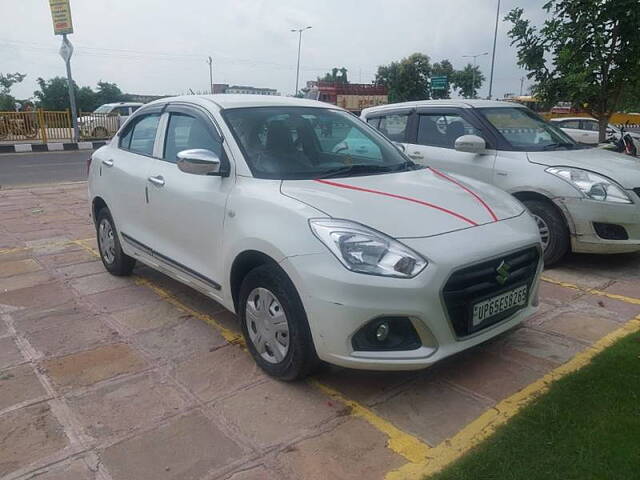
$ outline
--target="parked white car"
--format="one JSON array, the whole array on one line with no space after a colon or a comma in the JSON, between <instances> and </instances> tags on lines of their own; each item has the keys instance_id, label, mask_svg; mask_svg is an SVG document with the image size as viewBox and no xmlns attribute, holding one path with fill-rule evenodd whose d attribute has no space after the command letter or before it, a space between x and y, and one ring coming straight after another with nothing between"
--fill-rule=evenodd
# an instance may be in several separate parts
<instances>
[{"instance_id":1,"label":"parked white car","mask_svg":"<svg viewBox=\"0 0 640 480\"><path fill-rule=\"evenodd\" d=\"M536 224L521 204L500 190L483 183L415 165L386 138L344 110L309 100L243 95L183 96L154 102L137 111L110 142L93 154L89 174L89 196L102 260L107 270L116 275L129 275L138 260L206 294L238 315L248 347L256 362L270 375L289 381L309 373L319 359L339 365L365 369L418 369L485 341L515 326L535 311L538 303L538 279L542 267L540 238Z\"/></svg>"},{"instance_id":2,"label":"parked white car","mask_svg":"<svg viewBox=\"0 0 640 480\"><path fill-rule=\"evenodd\" d=\"M563 117L550 119L550 122L559 127L573 139L577 142L586 144L595 145L599 144L599 125L598 121L592 118L576 117ZM607 139L612 139L619 140L622 135L621 129L614 125L609 124L607 128ZM624 131L629 134L637 148L640 152L640 132Z\"/></svg>"},{"instance_id":3,"label":"parked white car","mask_svg":"<svg viewBox=\"0 0 640 480\"><path fill-rule=\"evenodd\" d=\"M569 251L591 253L616 253L640 251L640 163L634 158L578 144L560 129L549 123L527 108L510 103L481 100L435 100L390 105L365 109L362 113L363 119L386 134L384 126L391 120L395 125L401 120L405 126L404 130L388 137L394 141L402 143L409 157L419 163L486 182L509 192L525 204L538 223L545 252L544 256L547 266L557 262Z\"/></svg>"},{"instance_id":4,"label":"parked white car","mask_svg":"<svg viewBox=\"0 0 640 480\"><path fill-rule=\"evenodd\" d=\"M101 105L91 114L82 116L78 118L78 123L82 137L107 138L113 135L135 111L143 105L143 103L135 102L120 102Z\"/></svg>"}]
</instances>

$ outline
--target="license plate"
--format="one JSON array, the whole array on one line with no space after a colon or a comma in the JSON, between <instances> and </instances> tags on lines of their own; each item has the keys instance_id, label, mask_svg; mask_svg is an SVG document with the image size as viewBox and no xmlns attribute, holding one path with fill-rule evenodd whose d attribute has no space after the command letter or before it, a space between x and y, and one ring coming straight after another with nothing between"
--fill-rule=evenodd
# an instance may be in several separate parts
<instances>
[{"instance_id":1,"label":"license plate","mask_svg":"<svg viewBox=\"0 0 640 480\"><path fill-rule=\"evenodd\" d=\"M528 287L525 285L509 291L486 300L477 303L473 305L473 309L472 326L477 326L486 320L512 308L526 305L527 301L527 295Z\"/></svg>"}]
</instances>

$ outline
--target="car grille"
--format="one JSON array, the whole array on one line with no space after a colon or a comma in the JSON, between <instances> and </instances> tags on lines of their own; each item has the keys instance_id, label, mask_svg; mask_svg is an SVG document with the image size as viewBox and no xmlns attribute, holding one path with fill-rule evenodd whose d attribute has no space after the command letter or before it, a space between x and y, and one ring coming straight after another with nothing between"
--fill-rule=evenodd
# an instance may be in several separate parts
<instances>
[{"instance_id":1,"label":"car grille","mask_svg":"<svg viewBox=\"0 0 640 480\"><path fill-rule=\"evenodd\" d=\"M471 323L472 307L477 302L511 290L526 283L530 291L538 266L540 251L535 246L511 254L458 270L450 277L443 290L443 296L447 313L457 336L463 337L496 323L510 316L522 307L515 307L496 316L474 328ZM497 270L503 261L510 266L508 279L501 285L497 279L498 275Z\"/></svg>"}]
</instances>

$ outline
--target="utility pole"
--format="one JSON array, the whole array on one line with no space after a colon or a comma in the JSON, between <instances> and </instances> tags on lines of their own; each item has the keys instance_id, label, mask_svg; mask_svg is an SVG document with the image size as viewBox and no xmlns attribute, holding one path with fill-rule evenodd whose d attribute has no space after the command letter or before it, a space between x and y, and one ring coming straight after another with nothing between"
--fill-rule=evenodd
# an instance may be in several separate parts
<instances>
[{"instance_id":1,"label":"utility pole","mask_svg":"<svg viewBox=\"0 0 640 480\"><path fill-rule=\"evenodd\" d=\"M301 47L302 33L307 30L313 28L310 26L306 26L308 27L297 29L291 29L291 32L298 33L299 35L299 40L297 60L296 84L294 96L298 94L299 88L299 79L300 65L301 51Z\"/></svg>"},{"instance_id":2,"label":"utility pole","mask_svg":"<svg viewBox=\"0 0 640 480\"><path fill-rule=\"evenodd\" d=\"M65 61L69 95L72 120L73 134L73 141L78 142L79 138L78 115L74 87L71 70L71 57L73 53L73 47L71 43L68 39L67 34L63 34L62 44L60 50L60 54Z\"/></svg>"},{"instance_id":3,"label":"utility pole","mask_svg":"<svg viewBox=\"0 0 640 480\"><path fill-rule=\"evenodd\" d=\"M490 78L489 91L488 97L492 100L492 92L494 72L496 49L497 38L499 21L500 7L500 0L498 0L496 15L495 27L494 36L492 57Z\"/></svg>"},{"instance_id":4,"label":"utility pole","mask_svg":"<svg viewBox=\"0 0 640 480\"><path fill-rule=\"evenodd\" d=\"M482 52L484 53L473 55L463 55L463 58L473 58L474 64L473 63L472 78L472 98L476 98L475 79L476 81L477 59L479 57L488 55L488 52Z\"/></svg>"},{"instance_id":5,"label":"utility pole","mask_svg":"<svg viewBox=\"0 0 640 480\"><path fill-rule=\"evenodd\" d=\"M208 58L207 62L209 66L210 86L211 95L212 94L214 94L213 74L212 63L213 63L212 58L211 56L208 56Z\"/></svg>"}]
</instances>

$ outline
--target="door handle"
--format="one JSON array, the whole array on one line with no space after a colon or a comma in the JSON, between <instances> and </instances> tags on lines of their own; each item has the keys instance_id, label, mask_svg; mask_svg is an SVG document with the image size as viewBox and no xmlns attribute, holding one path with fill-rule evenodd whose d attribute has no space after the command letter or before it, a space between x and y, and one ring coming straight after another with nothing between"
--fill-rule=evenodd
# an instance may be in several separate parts
<instances>
[{"instance_id":1,"label":"door handle","mask_svg":"<svg viewBox=\"0 0 640 480\"><path fill-rule=\"evenodd\" d=\"M107 167L112 167L114 164L113 160L109 159L110 160L102 160L102 164L106 166Z\"/></svg>"},{"instance_id":2,"label":"door handle","mask_svg":"<svg viewBox=\"0 0 640 480\"><path fill-rule=\"evenodd\" d=\"M165 185L165 183L164 178L160 175L156 176L150 176L148 179L148 181L157 186L161 187Z\"/></svg>"}]
</instances>

